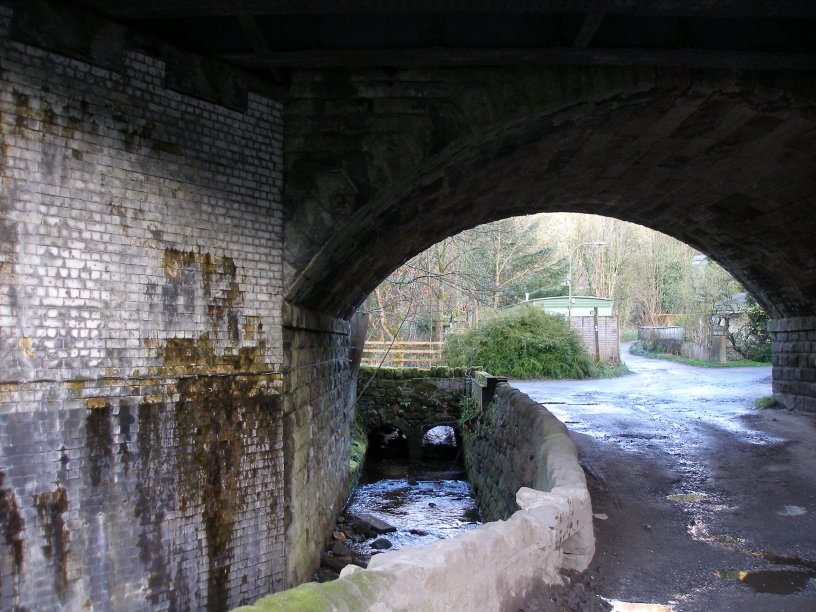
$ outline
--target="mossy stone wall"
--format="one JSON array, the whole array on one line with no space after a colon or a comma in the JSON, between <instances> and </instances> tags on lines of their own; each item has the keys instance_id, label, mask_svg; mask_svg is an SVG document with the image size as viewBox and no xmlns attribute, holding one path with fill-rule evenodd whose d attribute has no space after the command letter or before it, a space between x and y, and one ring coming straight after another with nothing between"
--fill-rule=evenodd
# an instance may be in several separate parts
<instances>
[{"instance_id":1,"label":"mossy stone wall","mask_svg":"<svg viewBox=\"0 0 816 612\"><path fill-rule=\"evenodd\" d=\"M412 456L418 459L421 455L421 444L424 433L430 428L437 425L452 425L458 432L462 400L469 391L470 383L467 369L439 367L426 369L416 368L376 368L367 366L360 369L356 407L356 420L365 435L381 425L393 425L401 429L408 437Z\"/></svg>"}]
</instances>

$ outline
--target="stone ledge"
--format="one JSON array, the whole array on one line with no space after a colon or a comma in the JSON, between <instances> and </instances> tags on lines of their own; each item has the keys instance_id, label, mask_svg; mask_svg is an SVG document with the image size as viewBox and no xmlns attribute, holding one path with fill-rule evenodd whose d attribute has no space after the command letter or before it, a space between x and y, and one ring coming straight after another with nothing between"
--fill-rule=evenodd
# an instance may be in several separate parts
<instances>
[{"instance_id":1,"label":"stone ledge","mask_svg":"<svg viewBox=\"0 0 816 612\"><path fill-rule=\"evenodd\" d=\"M361 377L371 376L375 375L379 378L384 379L426 379L430 378L451 379L465 378L469 376L469 370L466 368L453 368L445 366L426 368L407 368L379 367L368 365L361 365L359 373Z\"/></svg>"},{"instance_id":2,"label":"stone ledge","mask_svg":"<svg viewBox=\"0 0 816 612\"><path fill-rule=\"evenodd\" d=\"M816 330L816 316L808 316L804 317L794 317L782 319L772 319L768 321L768 331L772 333L788 332L793 331L805 331Z\"/></svg>"},{"instance_id":3,"label":"stone ledge","mask_svg":"<svg viewBox=\"0 0 816 612\"><path fill-rule=\"evenodd\" d=\"M334 317L306 309L291 303L283 301L283 327L292 329L322 332L343 335L349 335L351 330L350 322L346 320Z\"/></svg>"}]
</instances>

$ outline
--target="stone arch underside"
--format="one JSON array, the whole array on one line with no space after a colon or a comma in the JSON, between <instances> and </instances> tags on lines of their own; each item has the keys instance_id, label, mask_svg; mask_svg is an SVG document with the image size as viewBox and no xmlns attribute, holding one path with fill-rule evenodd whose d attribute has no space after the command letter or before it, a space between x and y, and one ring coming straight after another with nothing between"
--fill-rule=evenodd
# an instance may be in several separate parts
<instances>
[{"instance_id":1,"label":"stone arch underside","mask_svg":"<svg viewBox=\"0 0 816 612\"><path fill-rule=\"evenodd\" d=\"M413 255L444 238L477 225L511 216L542 212L589 212L641 224L675 237L710 255L744 284L774 318L812 316L816 311L816 254L811 241L816 231L816 108L802 81L728 78L715 85L684 82L681 88L641 87L588 101L580 99L536 113L527 102L524 116L505 117L504 123L451 139L438 153L381 186L365 184L371 197L341 221L291 283L286 300L313 310L346 318L389 273ZM345 180L354 183L355 177L346 170Z\"/></svg>"}]
</instances>

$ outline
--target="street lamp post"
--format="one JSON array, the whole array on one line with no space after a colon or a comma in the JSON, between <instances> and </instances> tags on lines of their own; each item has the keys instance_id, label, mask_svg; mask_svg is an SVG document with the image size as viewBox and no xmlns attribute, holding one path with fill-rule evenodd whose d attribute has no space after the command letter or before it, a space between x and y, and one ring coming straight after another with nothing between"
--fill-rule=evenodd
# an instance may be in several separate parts
<instances>
[{"instance_id":1,"label":"street lamp post","mask_svg":"<svg viewBox=\"0 0 816 612\"><path fill-rule=\"evenodd\" d=\"M573 259L579 248L586 246L602 247L606 244L602 241L592 241L581 243L574 248L570 254L569 263L569 269L567 281L568 281L568 321L571 321L571 309L572 299L571 295L572 275L572 269Z\"/></svg>"}]
</instances>

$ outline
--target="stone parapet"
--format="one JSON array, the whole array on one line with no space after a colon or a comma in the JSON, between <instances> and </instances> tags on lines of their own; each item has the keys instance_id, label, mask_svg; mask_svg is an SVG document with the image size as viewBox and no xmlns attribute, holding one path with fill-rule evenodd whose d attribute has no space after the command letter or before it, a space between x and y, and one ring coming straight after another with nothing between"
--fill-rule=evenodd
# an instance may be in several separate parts
<instances>
[{"instance_id":1,"label":"stone parapet","mask_svg":"<svg viewBox=\"0 0 816 612\"><path fill-rule=\"evenodd\" d=\"M506 451L511 456L503 471L494 473L499 480L490 484L502 497L512 481L506 478L526 457L525 480L530 483L514 492L513 509L506 520L487 523L479 528L451 539L434 542L420 549L405 549L375 556L366 570L349 565L336 581L321 584L311 583L261 599L243 611L290 610L330 611L463 610L499 611L507 609L508 601L522 597L538 582L561 584L560 569L584 570L594 554L591 504L582 469L578 463L577 452L565 428L552 414L507 384L501 384L497 390L488 430L503 431L484 443L482 467ZM507 429L512 422L526 425L523 432ZM518 437L509 445L511 434Z\"/></svg>"}]
</instances>

